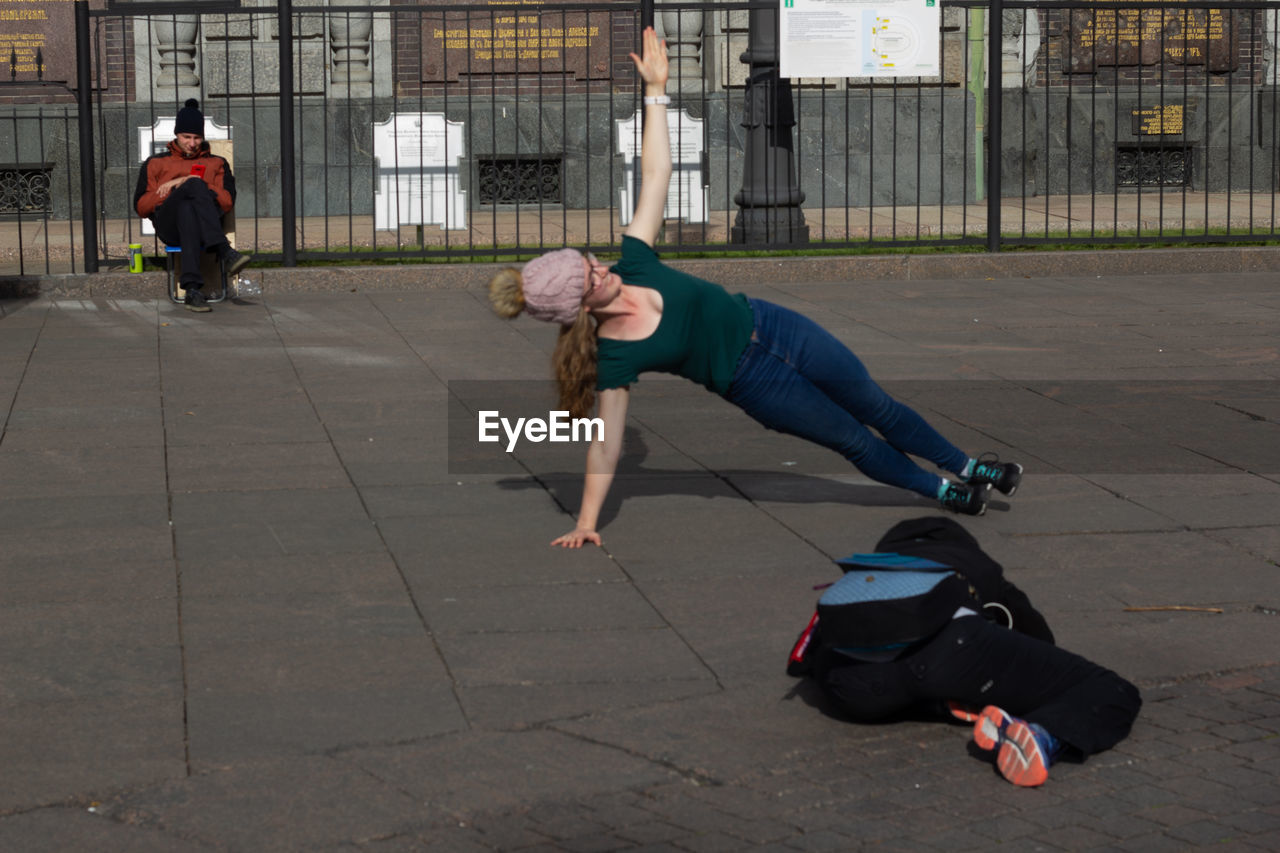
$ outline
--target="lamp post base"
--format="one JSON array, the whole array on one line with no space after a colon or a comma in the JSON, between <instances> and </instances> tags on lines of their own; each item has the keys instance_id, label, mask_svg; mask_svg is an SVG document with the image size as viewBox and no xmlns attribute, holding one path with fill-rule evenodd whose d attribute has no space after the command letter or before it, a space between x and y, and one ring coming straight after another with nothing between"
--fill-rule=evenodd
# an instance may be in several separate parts
<instances>
[{"instance_id":1,"label":"lamp post base","mask_svg":"<svg viewBox=\"0 0 1280 853\"><path fill-rule=\"evenodd\" d=\"M801 244L809 242L809 228L799 207L775 207L758 208L740 207L730 233L730 242L736 244Z\"/></svg>"}]
</instances>

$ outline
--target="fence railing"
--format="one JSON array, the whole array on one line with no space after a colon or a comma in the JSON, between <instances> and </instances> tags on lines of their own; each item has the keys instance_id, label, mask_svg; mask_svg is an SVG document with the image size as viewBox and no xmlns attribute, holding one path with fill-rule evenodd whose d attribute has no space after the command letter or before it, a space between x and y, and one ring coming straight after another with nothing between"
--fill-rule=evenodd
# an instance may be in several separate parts
<instances>
[{"instance_id":1,"label":"fence railing","mask_svg":"<svg viewBox=\"0 0 1280 853\"><path fill-rule=\"evenodd\" d=\"M629 59L646 13L668 40L672 63L670 118L676 165L668 203L667 248L703 252L784 247L830 249L912 245L987 247L1063 242L1132 243L1275 240L1280 116L1277 14L1266 2L1082 2L1058 0L956 0L940 7L937 74L926 77L866 76L776 80L778 5L762 2L623 4L291 6L233 8L197 15L191 5L146 4L146 12L90 9L80 0L74 82L12 71L0 95L0 274L55 272L124 263L131 242L158 256L161 248L132 210L133 186L144 158L172 137L172 118L183 99L200 99L210 137L227 137L238 188L236 245L268 262L503 259L565 245L616 247L638 188L639 94ZM890 28L883 50L912 51L912 34Z\"/></svg>"}]
</instances>

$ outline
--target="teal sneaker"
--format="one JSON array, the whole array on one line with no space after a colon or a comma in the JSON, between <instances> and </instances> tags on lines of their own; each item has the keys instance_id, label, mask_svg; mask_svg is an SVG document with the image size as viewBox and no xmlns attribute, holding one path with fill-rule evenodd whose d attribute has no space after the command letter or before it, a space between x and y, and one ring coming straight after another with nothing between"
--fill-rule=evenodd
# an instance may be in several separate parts
<instances>
[{"instance_id":1,"label":"teal sneaker","mask_svg":"<svg viewBox=\"0 0 1280 853\"><path fill-rule=\"evenodd\" d=\"M985 454L976 460L972 471L965 481L970 484L989 484L1006 496L1012 496L1017 490L1022 478L1023 467L1016 463L1000 463L996 454Z\"/></svg>"},{"instance_id":2,"label":"teal sneaker","mask_svg":"<svg viewBox=\"0 0 1280 853\"><path fill-rule=\"evenodd\" d=\"M939 498L940 503L943 507L956 513L977 516L985 514L992 486L988 484L956 483L948 482Z\"/></svg>"}]
</instances>

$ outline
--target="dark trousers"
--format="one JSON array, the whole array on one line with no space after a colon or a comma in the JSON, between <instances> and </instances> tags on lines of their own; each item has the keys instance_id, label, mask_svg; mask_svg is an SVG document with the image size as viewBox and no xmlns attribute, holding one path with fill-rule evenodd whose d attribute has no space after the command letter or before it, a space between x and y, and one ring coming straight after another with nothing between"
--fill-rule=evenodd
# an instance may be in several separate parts
<instances>
[{"instance_id":1,"label":"dark trousers","mask_svg":"<svg viewBox=\"0 0 1280 853\"><path fill-rule=\"evenodd\" d=\"M829 668L820 683L854 717L872 721L907 710L918 703L952 699L972 706L997 705L1011 714L1039 724L1056 737L1085 755L1106 750L1126 738L1142 704L1137 688L1113 672L1051 644L993 624L977 616L954 619L926 646L901 659L886 663L853 663Z\"/></svg>"},{"instance_id":2,"label":"dark trousers","mask_svg":"<svg viewBox=\"0 0 1280 853\"><path fill-rule=\"evenodd\" d=\"M186 290L188 285L198 286L203 283L200 267L202 254L211 249L219 249L227 243L221 222L222 213L213 192L203 180L193 177L173 189L165 200L154 212L152 218L158 236L167 245L181 247L180 275L178 280Z\"/></svg>"}]
</instances>

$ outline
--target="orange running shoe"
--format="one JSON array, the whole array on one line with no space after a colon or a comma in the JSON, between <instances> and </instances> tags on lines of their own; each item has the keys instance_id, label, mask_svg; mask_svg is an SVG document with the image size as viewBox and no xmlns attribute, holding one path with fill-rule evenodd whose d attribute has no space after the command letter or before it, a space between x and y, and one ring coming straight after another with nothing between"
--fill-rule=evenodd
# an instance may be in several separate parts
<instances>
[{"instance_id":1,"label":"orange running shoe","mask_svg":"<svg viewBox=\"0 0 1280 853\"><path fill-rule=\"evenodd\" d=\"M973 738L976 745L985 750L998 749L996 764L1002 776L1015 785L1031 787L1043 784L1048 779L1048 769L1061 745L1059 741L1039 726L1008 714L997 706L986 706L979 715L974 726Z\"/></svg>"},{"instance_id":2,"label":"orange running shoe","mask_svg":"<svg viewBox=\"0 0 1280 853\"><path fill-rule=\"evenodd\" d=\"M997 767L1005 779L1018 786L1031 787L1042 785L1047 779L1051 759L1032 725L1012 717L997 756Z\"/></svg>"},{"instance_id":3,"label":"orange running shoe","mask_svg":"<svg viewBox=\"0 0 1280 853\"><path fill-rule=\"evenodd\" d=\"M1012 718L1001 709L995 706L986 706L977 717L973 732L973 740L978 747L984 750L992 750L999 746L1002 740L1004 733Z\"/></svg>"}]
</instances>

